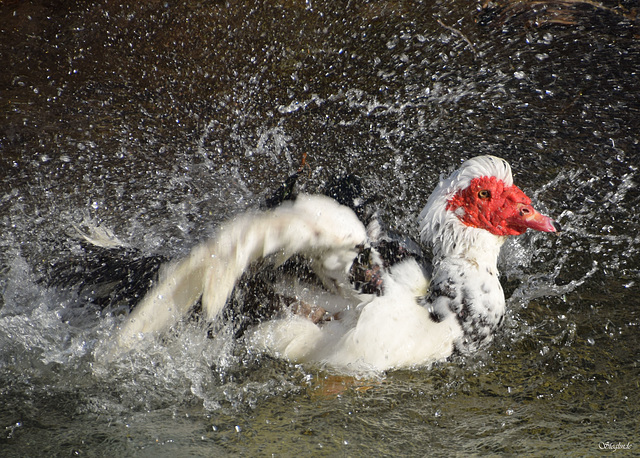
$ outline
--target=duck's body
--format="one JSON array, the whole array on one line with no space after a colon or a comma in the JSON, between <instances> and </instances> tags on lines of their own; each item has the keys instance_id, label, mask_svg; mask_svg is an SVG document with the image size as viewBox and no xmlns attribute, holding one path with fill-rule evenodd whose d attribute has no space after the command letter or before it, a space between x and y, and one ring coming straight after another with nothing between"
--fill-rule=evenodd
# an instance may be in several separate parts
<instances>
[{"instance_id":1,"label":"duck's body","mask_svg":"<svg viewBox=\"0 0 640 458\"><path fill-rule=\"evenodd\" d=\"M426 292L428 281L418 263L411 259L398 264L383 276L384 294L353 303L341 311L338 319L326 321L319 326L304 316L289 313L281 318L262 323L249 331L246 337L249 344L274 356L292 361L318 363L349 371L380 370L421 365L447 357L452 353L456 341L463 336L453 315L437 323L431 317L429 309L421 304L418 299ZM412 284L407 284L404 280L410 280ZM402 281L396 281L399 275Z\"/></svg>"},{"instance_id":2,"label":"duck's body","mask_svg":"<svg viewBox=\"0 0 640 458\"><path fill-rule=\"evenodd\" d=\"M295 279L284 277L282 288L297 304L248 329L244 337L248 344L272 355L294 361L324 364L343 370L381 370L422 365L447 357L456 349L465 353L489 343L504 318L505 300L498 277L497 258L506 236L521 234L528 228L552 232L556 230L553 221L535 211L524 193L513 185L509 165L502 159L486 156L469 160L457 171L437 186L420 216L421 238L433 251L432 269L427 268L411 255L387 267L375 248L378 241L350 209L327 197L303 195L270 211L246 215L223 227L216 238L194 249L186 259L171 265L162 273L159 283L149 292L120 329L116 347L118 351L139 347L153 334L164 331L179 320L200 299L206 318L211 321L218 320L239 278L253 262L264 258L279 264L295 255L304 258L322 282L324 292L317 294ZM369 254L369 265L364 266L365 276L376 288L354 288L354 268L364 250ZM322 310L322 318L311 319L308 312Z\"/></svg>"}]
</instances>

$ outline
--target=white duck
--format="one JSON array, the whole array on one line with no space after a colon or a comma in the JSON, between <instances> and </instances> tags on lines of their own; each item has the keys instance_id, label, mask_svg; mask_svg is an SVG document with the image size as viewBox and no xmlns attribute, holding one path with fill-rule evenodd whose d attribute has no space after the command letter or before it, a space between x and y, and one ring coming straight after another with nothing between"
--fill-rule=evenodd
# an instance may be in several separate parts
<instances>
[{"instance_id":1,"label":"white duck","mask_svg":"<svg viewBox=\"0 0 640 458\"><path fill-rule=\"evenodd\" d=\"M453 351L470 352L489 343L504 318L505 300L496 265L500 248L507 236L523 234L527 228L553 233L560 228L549 218L537 212L526 195L513 184L510 166L505 160L490 156L472 158L436 187L419 217L421 240L431 246L433 256L431 273L411 256L379 271L381 287L377 294L363 294L352 287L352 266L363 246L376 245L352 210L325 196L300 195L295 202L287 202L273 210L244 215L223 226L216 238L195 248L187 258L167 266L161 274L159 282L151 289L123 324L117 335L115 349L119 352L144 345L145 340L168 329L185 315L200 299L205 317L211 321L218 320L239 278L252 262L265 257L279 264L294 255L302 255L322 281L325 291L307 287L290 278L282 289L299 298L307 310L317 308L332 318L319 322L303 313L286 310L270 320L257 324L245 333L247 344L275 356L293 361L321 364L345 371L380 370L426 365L449 356ZM372 256L374 263L382 264L374 249Z\"/></svg>"}]
</instances>

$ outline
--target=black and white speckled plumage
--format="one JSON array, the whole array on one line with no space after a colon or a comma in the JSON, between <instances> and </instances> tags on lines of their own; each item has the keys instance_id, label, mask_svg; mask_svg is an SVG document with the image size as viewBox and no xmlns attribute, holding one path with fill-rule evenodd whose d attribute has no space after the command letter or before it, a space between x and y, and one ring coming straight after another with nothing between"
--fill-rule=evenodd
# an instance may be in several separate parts
<instances>
[{"instance_id":1,"label":"black and white speckled plumage","mask_svg":"<svg viewBox=\"0 0 640 458\"><path fill-rule=\"evenodd\" d=\"M489 268L479 270L477 265L461 260L459 262L436 266L431 283L430 293L423 303L430 310L430 315L435 322L441 322L449 316L454 316L462 330L463 335L455 344L457 350L467 354L489 344L504 319L505 305L503 291L496 272Z\"/></svg>"}]
</instances>

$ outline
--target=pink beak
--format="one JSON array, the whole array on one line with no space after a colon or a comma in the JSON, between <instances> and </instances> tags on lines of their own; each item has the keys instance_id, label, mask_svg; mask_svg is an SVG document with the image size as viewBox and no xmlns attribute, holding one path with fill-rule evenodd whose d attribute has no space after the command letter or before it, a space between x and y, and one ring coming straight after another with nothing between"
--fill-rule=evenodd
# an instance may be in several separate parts
<instances>
[{"instance_id":1,"label":"pink beak","mask_svg":"<svg viewBox=\"0 0 640 458\"><path fill-rule=\"evenodd\" d=\"M534 230L546 232L556 232L561 230L560 225L548 216L543 215L537 211L530 205L519 203L517 206L518 210L517 214L510 218L509 225L517 226L521 226L525 228L529 228Z\"/></svg>"}]
</instances>

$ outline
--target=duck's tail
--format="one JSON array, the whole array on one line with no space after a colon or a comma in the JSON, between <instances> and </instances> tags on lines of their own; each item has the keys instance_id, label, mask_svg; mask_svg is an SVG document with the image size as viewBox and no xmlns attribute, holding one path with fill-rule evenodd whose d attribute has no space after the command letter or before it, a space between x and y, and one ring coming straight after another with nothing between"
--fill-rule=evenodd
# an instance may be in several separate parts
<instances>
[{"instance_id":1,"label":"duck's tail","mask_svg":"<svg viewBox=\"0 0 640 458\"><path fill-rule=\"evenodd\" d=\"M275 257L275 263L283 262L295 254L310 255L325 273L325 280L340 288L338 272L345 277L357 253L357 246L366 243L366 230L352 210L325 196L300 195L295 202L287 202L273 210L254 214L247 214L223 226L215 238L194 248L188 257L161 270L159 281L146 295L123 324L117 337L116 347L120 350L126 350L140 345L147 335L167 330L189 312L190 308L201 299L204 316L211 322L218 317L233 290L238 279L251 263L266 257Z\"/></svg>"}]
</instances>

